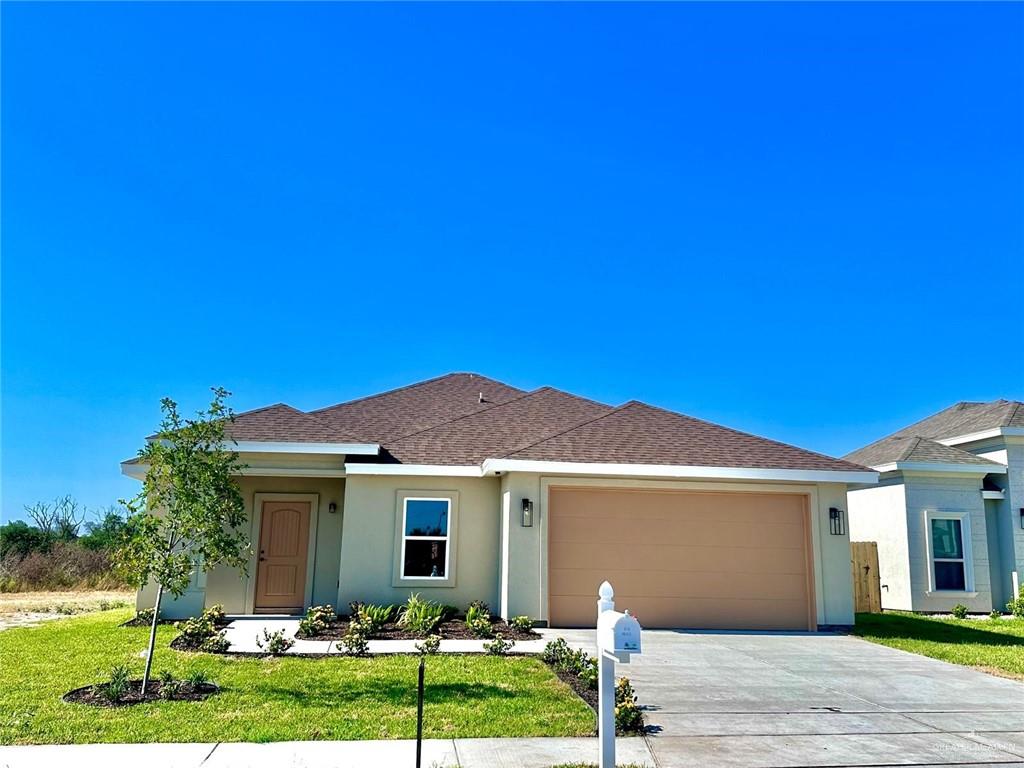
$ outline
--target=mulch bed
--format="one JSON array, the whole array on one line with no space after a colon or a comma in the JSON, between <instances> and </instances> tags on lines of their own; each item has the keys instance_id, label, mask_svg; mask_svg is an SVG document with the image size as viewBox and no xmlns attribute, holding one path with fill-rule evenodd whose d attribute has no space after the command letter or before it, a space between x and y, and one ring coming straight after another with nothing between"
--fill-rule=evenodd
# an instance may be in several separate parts
<instances>
[{"instance_id":1,"label":"mulch bed","mask_svg":"<svg viewBox=\"0 0 1024 768\"><path fill-rule=\"evenodd\" d=\"M201 650L201 643L188 643L182 635L177 635L170 643L170 647L175 650L182 651L197 651ZM226 619L224 620L215 622L214 625L217 632L224 630L232 621Z\"/></svg>"},{"instance_id":2,"label":"mulch bed","mask_svg":"<svg viewBox=\"0 0 1024 768\"><path fill-rule=\"evenodd\" d=\"M546 664L557 677L569 686L596 713L599 705L599 694L598 690L588 688L582 681L576 673L562 670L551 664Z\"/></svg>"},{"instance_id":3,"label":"mulch bed","mask_svg":"<svg viewBox=\"0 0 1024 768\"><path fill-rule=\"evenodd\" d=\"M129 680L129 690L118 700L112 701L102 695L101 690L105 689L107 684L84 686L68 692L61 698L67 702L102 707L119 707L155 701L201 701L220 691L218 686L212 683L204 683L194 686L184 681L180 682L179 687L172 695L166 698L162 696L163 684L159 681L150 680L144 697L141 692L142 679Z\"/></svg>"},{"instance_id":4,"label":"mulch bed","mask_svg":"<svg viewBox=\"0 0 1024 768\"><path fill-rule=\"evenodd\" d=\"M489 640L493 638L482 638L472 633L466 625L464 617L454 617L440 624L436 632L444 639L460 639ZM382 629L370 636L370 640L418 640L423 638L399 626L393 621L387 623ZM492 619L492 630L494 634L501 634L505 639L521 641L539 639L540 635L532 630L526 632L516 631L501 619ZM348 617L342 617L325 632L314 636L296 635L302 639L313 640L341 640L348 630L349 622Z\"/></svg>"}]
</instances>

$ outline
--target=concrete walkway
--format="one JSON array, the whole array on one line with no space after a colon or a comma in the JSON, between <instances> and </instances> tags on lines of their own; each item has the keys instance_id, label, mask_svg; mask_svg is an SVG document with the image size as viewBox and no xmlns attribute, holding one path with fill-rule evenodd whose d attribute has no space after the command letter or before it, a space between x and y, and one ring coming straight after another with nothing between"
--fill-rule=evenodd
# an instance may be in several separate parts
<instances>
[{"instance_id":1,"label":"concrete walkway","mask_svg":"<svg viewBox=\"0 0 1024 768\"><path fill-rule=\"evenodd\" d=\"M193 744L149 744L0 747L0 765L4 768L43 768L72 765L78 768L249 768L411 768L415 765L415 742L411 740L381 741L304 742ZM591 738L533 738L529 739L449 739L424 741L422 768L544 768L567 763L597 763L598 742ZM656 765L643 737L619 739L617 762L652 768Z\"/></svg>"},{"instance_id":2,"label":"concrete walkway","mask_svg":"<svg viewBox=\"0 0 1024 768\"><path fill-rule=\"evenodd\" d=\"M229 652L242 653L262 653L256 639L262 640L264 629L270 632L283 631L286 637L295 639L295 643L286 653L290 655L313 654L343 654L345 650L342 643L330 640L307 640L296 637L300 619L290 616L245 616L234 618L225 630L225 635L231 644ZM411 654L418 653L415 640L369 640L369 654ZM440 641L440 653L485 653L484 640L456 639ZM541 653L545 640L514 641L510 653Z\"/></svg>"},{"instance_id":3,"label":"concrete walkway","mask_svg":"<svg viewBox=\"0 0 1024 768\"><path fill-rule=\"evenodd\" d=\"M765 768L779 766L861 766L994 764L1024 766L1024 683L874 644L851 636L821 633L770 633L686 632L647 630L643 633L644 654L617 668L618 676L630 676L653 731L648 741L660 766L699 766L703 768ZM572 645L593 651L594 631L545 630L543 634L564 636Z\"/></svg>"}]
</instances>

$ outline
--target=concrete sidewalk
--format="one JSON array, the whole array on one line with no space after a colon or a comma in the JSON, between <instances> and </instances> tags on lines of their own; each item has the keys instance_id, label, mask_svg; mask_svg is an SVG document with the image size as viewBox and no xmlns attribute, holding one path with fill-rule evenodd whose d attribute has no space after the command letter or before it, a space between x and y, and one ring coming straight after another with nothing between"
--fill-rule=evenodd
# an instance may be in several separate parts
<instances>
[{"instance_id":1,"label":"concrete sidewalk","mask_svg":"<svg viewBox=\"0 0 1024 768\"><path fill-rule=\"evenodd\" d=\"M0 768L45 768L73 765L77 768L270 768L413 768L415 764L415 740L379 740L374 741L189 744L121 744L14 746L0 747ZM522 739L425 739L422 760L422 768L546 768L567 763L598 763L598 746L596 738L526 738ZM655 764L644 737L620 738L617 743L617 763L654 768Z\"/></svg>"}]
</instances>

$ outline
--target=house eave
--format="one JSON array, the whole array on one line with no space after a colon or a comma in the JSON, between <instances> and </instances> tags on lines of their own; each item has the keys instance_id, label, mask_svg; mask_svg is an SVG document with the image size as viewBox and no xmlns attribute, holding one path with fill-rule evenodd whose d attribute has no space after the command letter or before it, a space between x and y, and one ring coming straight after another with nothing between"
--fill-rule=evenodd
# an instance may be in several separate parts
<instances>
[{"instance_id":1,"label":"house eave","mask_svg":"<svg viewBox=\"0 0 1024 768\"><path fill-rule=\"evenodd\" d=\"M936 438L935 442L949 446L953 446L1001 437L1024 437L1024 427L998 427L990 429L941 439Z\"/></svg>"},{"instance_id":2,"label":"house eave","mask_svg":"<svg viewBox=\"0 0 1024 768\"><path fill-rule=\"evenodd\" d=\"M880 473L899 472L908 472L928 474L962 474L983 476L987 474L1005 474L1007 470L1006 466L994 462L990 465L943 463L898 461L874 466L873 469Z\"/></svg>"}]
</instances>

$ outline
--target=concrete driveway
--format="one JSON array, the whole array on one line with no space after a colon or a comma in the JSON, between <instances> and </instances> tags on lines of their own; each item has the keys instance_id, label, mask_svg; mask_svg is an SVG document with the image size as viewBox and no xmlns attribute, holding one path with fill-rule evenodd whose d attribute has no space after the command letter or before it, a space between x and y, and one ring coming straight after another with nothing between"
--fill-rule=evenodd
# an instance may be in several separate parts
<instances>
[{"instance_id":1,"label":"concrete driveway","mask_svg":"<svg viewBox=\"0 0 1024 768\"><path fill-rule=\"evenodd\" d=\"M660 766L720 766L989 765L1024 765L1024 684L845 636L833 634L644 631L644 654L617 672L632 679L653 731L648 741ZM593 651L594 631L545 630L545 634L563 636L572 644Z\"/></svg>"}]
</instances>

